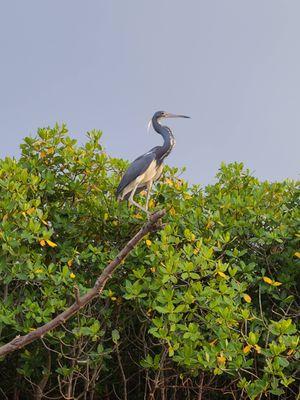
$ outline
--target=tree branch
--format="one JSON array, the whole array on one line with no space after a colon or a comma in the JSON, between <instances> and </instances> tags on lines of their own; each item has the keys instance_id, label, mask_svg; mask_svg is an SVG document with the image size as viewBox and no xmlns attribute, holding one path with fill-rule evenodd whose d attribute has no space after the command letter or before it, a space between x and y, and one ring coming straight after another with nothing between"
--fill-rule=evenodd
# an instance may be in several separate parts
<instances>
[{"instance_id":1,"label":"tree branch","mask_svg":"<svg viewBox=\"0 0 300 400\"><path fill-rule=\"evenodd\" d=\"M166 210L160 210L151 215L149 220L125 246L119 253L115 259L108 264L96 281L94 287L89 290L86 294L80 297L76 298L76 300L71 306L47 323L23 336L18 336L8 343L0 347L0 357L17 350L42 337L48 332L61 325L78 311L89 303L103 291L106 283L119 265L133 249L145 235L152 231L156 231L162 227L158 222L165 214Z\"/></svg>"}]
</instances>

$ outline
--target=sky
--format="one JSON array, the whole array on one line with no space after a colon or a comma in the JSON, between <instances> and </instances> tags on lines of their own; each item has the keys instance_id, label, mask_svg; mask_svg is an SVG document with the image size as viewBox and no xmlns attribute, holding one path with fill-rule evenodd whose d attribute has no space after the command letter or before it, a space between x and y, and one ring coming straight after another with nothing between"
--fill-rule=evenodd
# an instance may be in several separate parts
<instances>
[{"instance_id":1,"label":"sky","mask_svg":"<svg viewBox=\"0 0 300 400\"><path fill-rule=\"evenodd\" d=\"M102 142L110 155L131 160L163 141L154 131L147 132L147 123L155 111L162 110L191 116L190 120L169 120L177 143L167 162L171 166L186 167L185 177L192 183L208 184L212 182L221 162L241 161L259 178L273 181L288 178L299 179L300 119L300 4L299 0L150 0L62 0L22 0L1 1L0 24L0 157L18 156L20 143L25 136L35 134L37 128L65 122L70 130L70 135L84 143L87 131L98 128L104 132Z\"/></svg>"}]
</instances>

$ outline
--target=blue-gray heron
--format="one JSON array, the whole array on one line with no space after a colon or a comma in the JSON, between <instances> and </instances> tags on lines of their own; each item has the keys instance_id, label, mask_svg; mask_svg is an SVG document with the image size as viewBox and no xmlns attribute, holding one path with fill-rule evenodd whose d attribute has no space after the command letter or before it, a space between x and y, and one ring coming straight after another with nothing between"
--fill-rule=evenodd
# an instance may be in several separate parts
<instances>
[{"instance_id":1,"label":"blue-gray heron","mask_svg":"<svg viewBox=\"0 0 300 400\"><path fill-rule=\"evenodd\" d=\"M116 196L118 200L129 200L129 202L142 210L149 216L148 207L151 189L153 182L160 178L163 168L163 161L170 153L175 144L175 139L170 128L166 126L161 126L160 121L165 118L191 118L184 115L179 115L168 113L163 111L159 111L154 114L151 121L154 130L162 136L164 140L163 146L157 146L153 148L133 161L128 168L122 178L116 192ZM134 201L134 195L145 189L147 190L146 206L144 207Z\"/></svg>"}]
</instances>

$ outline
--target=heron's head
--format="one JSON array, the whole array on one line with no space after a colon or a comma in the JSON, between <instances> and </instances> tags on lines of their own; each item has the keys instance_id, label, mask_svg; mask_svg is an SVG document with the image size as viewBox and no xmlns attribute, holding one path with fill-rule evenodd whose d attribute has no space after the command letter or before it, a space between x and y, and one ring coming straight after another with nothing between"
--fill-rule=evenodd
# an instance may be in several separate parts
<instances>
[{"instance_id":1,"label":"heron's head","mask_svg":"<svg viewBox=\"0 0 300 400\"><path fill-rule=\"evenodd\" d=\"M190 118L189 116L174 114L164 111L156 111L151 120L149 121L148 126L148 131L150 127L153 123L157 122L159 123L162 119L167 118Z\"/></svg>"},{"instance_id":2,"label":"heron's head","mask_svg":"<svg viewBox=\"0 0 300 400\"><path fill-rule=\"evenodd\" d=\"M154 114L153 119L160 121L158 120L160 120L164 118L190 118L190 117L183 115L173 114L168 112L162 111L158 111Z\"/></svg>"}]
</instances>

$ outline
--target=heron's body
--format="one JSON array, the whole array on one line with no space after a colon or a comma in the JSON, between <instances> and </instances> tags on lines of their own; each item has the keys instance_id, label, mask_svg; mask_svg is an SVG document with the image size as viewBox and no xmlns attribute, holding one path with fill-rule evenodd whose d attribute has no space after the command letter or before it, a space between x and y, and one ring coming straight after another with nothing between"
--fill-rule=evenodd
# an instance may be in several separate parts
<instances>
[{"instance_id":1,"label":"heron's body","mask_svg":"<svg viewBox=\"0 0 300 400\"><path fill-rule=\"evenodd\" d=\"M154 158L151 162L145 172L138 176L132 181L127 184L118 196L118 200L128 199L128 198L133 190L137 185L136 194L143 190L147 188L147 187L151 182L155 182L160 176L162 172L163 168L163 163L159 163ZM123 182L121 181L120 185ZM124 177L125 179L125 174Z\"/></svg>"},{"instance_id":2,"label":"heron's body","mask_svg":"<svg viewBox=\"0 0 300 400\"><path fill-rule=\"evenodd\" d=\"M155 131L163 136L164 142L162 146L157 146L155 147L132 162L122 178L116 192L116 195L119 200L129 199L131 203L140 208L148 214L148 204L150 192L152 185L161 175L163 168L163 160L168 156L175 144L175 139L170 128L162 125L158 122L163 118L174 117L180 117L189 118L185 116L179 116L160 111L155 113L152 119L152 124ZM140 205L133 200L133 196L146 188L147 190L147 199L145 208Z\"/></svg>"}]
</instances>

